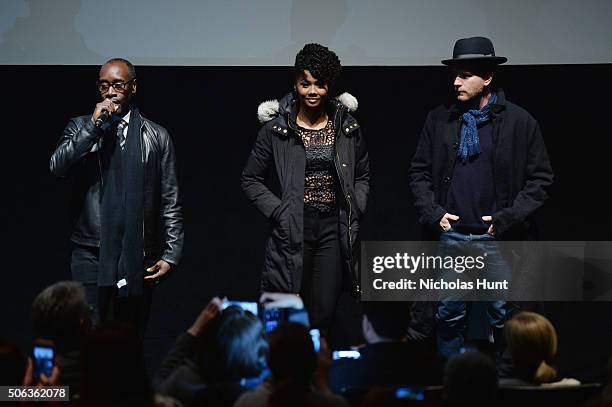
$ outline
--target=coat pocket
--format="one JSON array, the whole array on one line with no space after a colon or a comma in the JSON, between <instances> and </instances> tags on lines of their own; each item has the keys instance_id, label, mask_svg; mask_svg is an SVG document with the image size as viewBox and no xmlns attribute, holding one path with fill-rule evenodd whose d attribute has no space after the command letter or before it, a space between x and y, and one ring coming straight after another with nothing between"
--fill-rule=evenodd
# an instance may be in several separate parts
<instances>
[{"instance_id":1,"label":"coat pocket","mask_svg":"<svg viewBox=\"0 0 612 407\"><path fill-rule=\"evenodd\" d=\"M264 263L264 268L262 276L262 289L266 291L283 292L292 292L293 288L292 274L290 264L291 255L288 251L288 247L272 235L267 242Z\"/></svg>"},{"instance_id":2,"label":"coat pocket","mask_svg":"<svg viewBox=\"0 0 612 407\"><path fill-rule=\"evenodd\" d=\"M283 201L280 206L278 210L274 219L271 219L271 234L272 238L284 245L289 245L289 216L288 205L287 201Z\"/></svg>"}]
</instances>

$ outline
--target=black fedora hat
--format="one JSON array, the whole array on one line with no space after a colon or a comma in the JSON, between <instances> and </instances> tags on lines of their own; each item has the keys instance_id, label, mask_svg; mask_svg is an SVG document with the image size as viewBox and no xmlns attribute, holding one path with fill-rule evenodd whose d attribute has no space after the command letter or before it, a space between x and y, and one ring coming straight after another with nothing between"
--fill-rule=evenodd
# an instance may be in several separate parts
<instances>
[{"instance_id":1,"label":"black fedora hat","mask_svg":"<svg viewBox=\"0 0 612 407\"><path fill-rule=\"evenodd\" d=\"M497 64L502 64L507 62L507 57L495 56L495 51L491 40L485 37L471 37L457 40L453 49L453 58L451 59L441 60L442 64L451 65L461 63L466 63L483 62Z\"/></svg>"}]
</instances>

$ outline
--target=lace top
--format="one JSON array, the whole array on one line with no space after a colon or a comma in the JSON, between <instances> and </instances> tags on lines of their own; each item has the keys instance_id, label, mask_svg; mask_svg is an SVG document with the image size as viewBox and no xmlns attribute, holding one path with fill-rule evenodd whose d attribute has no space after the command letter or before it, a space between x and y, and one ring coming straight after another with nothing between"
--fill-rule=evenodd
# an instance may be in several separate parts
<instances>
[{"instance_id":1,"label":"lace top","mask_svg":"<svg viewBox=\"0 0 612 407\"><path fill-rule=\"evenodd\" d=\"M321 213L331 213L335 208L336 204L334 178L334 161L335 147L334 140L335 136L332 121L329 119L324 129L314 130L298 127L297 132L305 147L306 157L306 163L304 189L304 202L305 206L312 208Z\"/></svg>"}]
</instances>

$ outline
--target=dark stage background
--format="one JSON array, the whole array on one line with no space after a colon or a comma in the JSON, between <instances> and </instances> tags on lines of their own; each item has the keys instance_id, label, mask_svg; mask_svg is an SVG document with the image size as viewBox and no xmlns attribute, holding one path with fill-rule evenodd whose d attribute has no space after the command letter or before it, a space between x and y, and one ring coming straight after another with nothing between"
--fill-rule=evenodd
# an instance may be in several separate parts
<instances>
[{"instance_id":1,"label":"dark stage background","mask_svg":"<svg viewBox=\"0 0 612 407\"><path fill-rule=\"evenodd\" d=\"M154 370L178 333L186 329L212 295L226 295L231 299L252 300L257 298L266 222L240 192L239 177L259 127L255 112L260 101L281 97L292 88L290 68L266 67L146 67L137 67L140 111L147 117L167 127L176 145L184 204L186 243L184 261L171 277L157 287L145 347L148 365ZM3 245L0 334L28 346L32 338L29 316L30 303L40 290L54 281L69 278L70 182L56 179L49 173L49 158L69 117L92 113L98 95L94 85L99 68L91 66L0 66L3 81L2 182ZM555 173L555 182L549 201L538 217L540 240L610 240L612 222L609 215L610 155L611 137L608 125L611 65L544 65L536 66L503 66L497 78L509 97L530 111L540 122ZM420 237L407 180L407 170L427 111L450 95L452 79L445 67L347 67L337 90L350 92L360 101L356 116L362 127L370 152L372 176L369 208L362 229L363 240L416 240ZM567 374L582 377L597 375L610 356L612 340L611 303L546 303L539 307L557 325L561 343L557 365ZM341 346L360 341L359 306L346 296L342 300L333 338Z\"/></svg>"}]
</instances>

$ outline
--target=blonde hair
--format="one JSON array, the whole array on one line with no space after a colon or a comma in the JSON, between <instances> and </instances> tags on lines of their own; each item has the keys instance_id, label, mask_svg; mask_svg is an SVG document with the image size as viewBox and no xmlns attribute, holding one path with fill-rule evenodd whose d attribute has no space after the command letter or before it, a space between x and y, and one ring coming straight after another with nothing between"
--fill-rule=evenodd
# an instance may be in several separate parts
<instances>
[{"instance_id":1,"label":"blonde hair","mask_svg":"<svg viewBox=\"0 0 612 407\"><path fill-rule=\"evenodd\" d=\"M557 337L555 329L549 320L542 315L532 312L520 312L511 319L506 322L504 330L506 343L515 367L522 370L533 371L531 379L534 383L540 384L552 382L556 380L557 374L556 370L550 366L556 354L557 348Z\"/></svg>"}]
</instances>

